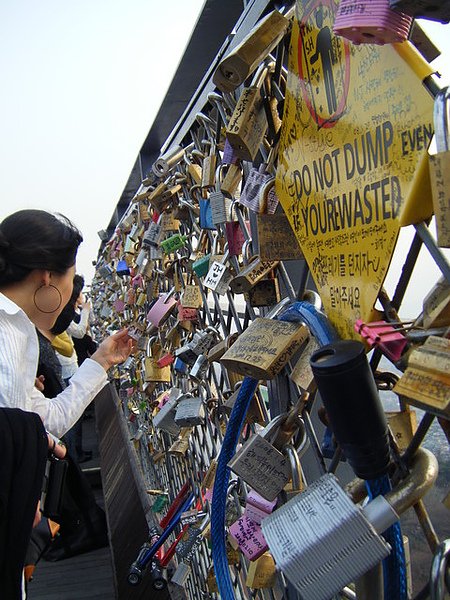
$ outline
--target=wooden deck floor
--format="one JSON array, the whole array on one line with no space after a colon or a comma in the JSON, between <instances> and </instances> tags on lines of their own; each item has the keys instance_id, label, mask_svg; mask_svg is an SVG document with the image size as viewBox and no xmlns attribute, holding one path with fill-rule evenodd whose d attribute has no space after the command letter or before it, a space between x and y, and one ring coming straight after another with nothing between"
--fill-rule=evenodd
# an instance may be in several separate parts
<instances>
[{"instance_id":1,"label":"wooden deck floor","mask_svg":"<svg viewBox=\"0 0 450 600\"><path fill-rule=\"evenodd\" d=\"M55 562L40 561L36 568L33 580L29 585L27 596L27 600L114 600L116 596L114 586L110 547L105 547L71 558ZM83 445L85 451L92 450L93 454L92 460L82 464L82 468L90 469L94 475L99 466L99 458L95 427L95 418L83 419ZM99 505L103 507L103 497L100 485L100 476L93 478L94 482L93 487Z\"/></svg>"},{"instance_id":2,"label":"wooden deck floor","mask_svg":"<svg viewBox=\"0 0 450 600\"><path fill-rule=\"evenodd\" d=\"M102 548L68 559L56 562L41 561L36 569L35 576L28 589L27 600L113 600L115 596L112 575L110 552L109 548Z\"/></svg>"}]
</instances>

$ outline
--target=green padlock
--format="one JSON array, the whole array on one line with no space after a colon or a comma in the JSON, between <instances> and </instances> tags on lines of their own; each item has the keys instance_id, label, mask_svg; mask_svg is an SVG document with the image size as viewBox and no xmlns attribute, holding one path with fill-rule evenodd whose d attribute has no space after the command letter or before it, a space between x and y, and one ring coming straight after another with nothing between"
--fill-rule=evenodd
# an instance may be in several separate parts
<instances>
[{"instance_id":1,"label":"green padlock","mask_svg":"<svg viewBox=\"0 0 450 600\"><path fill-rule=\"evenodd\" d=\"M152 512L157 513L159 513L164 510L168 503L168 496L166 495L159 495L154 502L152 506Z\"/></svg>"},{"instance_id":2,"label":"green padlock","mask_svg":"<svg viewBox=\"0 0 450 600\"><path fill-rule=\"evenodd\" d=\"M208 273L211 254L206 255L201 257L192 263L192 269L198 277L203 277Z\"/></svg>"},{"instance_id":3,"label":"green padlock","mask_svg":"<svg viewBox=\"0 0 450 600\"><path fill-rule=\"evenodd\" d=\"M169 254L183 247L184 247L185 243L188 238L188 236L177 233L162 241L160 245L164 253Z\"/></svg>"}]
</instances>

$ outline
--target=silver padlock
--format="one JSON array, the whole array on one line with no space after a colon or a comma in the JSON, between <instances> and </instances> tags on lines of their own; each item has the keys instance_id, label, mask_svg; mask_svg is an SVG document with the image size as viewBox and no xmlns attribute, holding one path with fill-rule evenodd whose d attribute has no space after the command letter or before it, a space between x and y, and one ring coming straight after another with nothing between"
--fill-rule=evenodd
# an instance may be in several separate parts
<instances>
[{"instance_id":1,"label":"silver padlock","mask_svg":"<svg viewBox=\"0 0 450 600\"><path fill-rule=\"evenodd\" d=\"M229 288L229 284L233 277L233 276L226 264L229 256L228 248L220 261L214 261L210 267L208 272L205 277L203 282L205 287L210 289L220 295L225 295Z\"/></svg>"},{"instance_id":2,"label":"silver padlock","mask_svg":"<svg viewBox=\"0 0 450 600\"><path fill-rule=\"evenodd\" d=\"M173 397L169 398L165 404L153 418L153 425L155 429L164 431L174 436L178 436L180 432L180 427L175 421L175 416L178 402L178 398Z\"/></svg>"},{"instance_id":3,"label":"silver padlock","mask_svg":"<svg viewBox=\"0 0 450 600\"><path fill-rule=\"evenodd\" d=\"M225 197L221 190L221 176L223 169L223 165L220 165L216 171L216 177L215 190L210 192L209 197L211 206L212 222L215 226L220 225L225 223L227 219L227 213L229 209L230 200L225 198Z\"/></svg>"},{"instance_id":4,"label":"silver padlock","mask_svg":"<svg viewBox=\"0 0 450 600\"><path fill-rule=\"evenodd\" d=\"M181 427L187 427L200 425L204 423L205 419L205 406L202 398L187 394L179 397L176 413L174 419L176 424Z\"/></svg>"},{"instance_id":5,"label":"silver padlock","mask_svg":"<svg viewBox=\"0 0 450 600\"><path fill-rule=\"evenodd\" d=\"M205 354L200 354L197 358L195 362L190 371L189 376L196 381L199 382L204 378L209 367L209 360Z\"/></svg>"},{"instance_id":6,"label":"silver padlock","mask_svg":"<svg viewBox=\"0 0 450 600\"><path fill-rule=\"evenodd\" d=\"M272 445L271 441L275 436L281 421L280 417L277 417L259 433L254 434L241 448L228 463L228 466L250 486L266 500L273 501L283 489L290 479L291 473L290 464L288 458Z\"/></svg>"},{"instance_id":7,"label":"silver padlock","mask_svg":"<svg viewBox=\"0 0 450 600\"><path fill-rule=\"evenodd\" d=\"M199 356L202 354L207 354L209 350L213 347L219 337L219 333L214 327L208 326L203 330L196 332L193 337L191 347L195 354Z\"/></svg>"},{"instance_id":8,"label":"silver padlock","mask_svg":"<svg viewBox=\"0 0 450 600\"><path fill-rule=\"evenodd\" d=\"M184 363L190 366L193 366L198 357L197 353L194 352L192 348L192 340L185 344L181 347L176 349L174 353L175 357L180 359Z\"/></svg>"},{"instance_id":9,"label":"silver padlock","mask_svg":"<svg viewBox=\"0 0 450 600\"><path fill-rule=\"evenodd\" d=\"M303 492L297 495L262 521L262 531L277 565L303 598L310 600L327 600L336 594L350 582L356 580L389 554L391 548L377 532L384 531L385 525L378 528L368 517L367 511L354 504L350 498L340 486L335 476L331 474L326 474L312 484ZM367 505L379 504L377 499ZM381 495L380 501L386 503Z\"/></svg>"},{"instance_id":10,"label":"silver padlock","mask_svg":"<svg viewBox=\"0 0 450 600\"><path fill-rule=\"evenodd\" d=\"M179 586L184 587L191 572L191 568L188 564L183 561L181 561L178 565L172 577L171 582Z\"/></svg>"},{"instance_id":11,"label":"silver padlock","mask_svg":"<svg viewBox=\"0 0 450 600\"><path fill-rule=\"evenodd\" d=\"M148 228L145 232L142 241L142 245L145 247L159 247L160 242L163 234L161 220L162 222L162 214L156 223L154 220L150 223Z\"/></svg>"},{"instance_id":12,"label":"silver padlock","mask_svg":"<svg viewBox=\"0 0 450 600\"><path fill-rule=\"evenodd\" d=\"M188 563L193 559L204 538L203 533L210 521L209 515L206 515L202 522L198 525L189 527L188 532L187 539L179 542L177 546L177 554L178 558L183 560Z\"/></svg>"}]
</instances>

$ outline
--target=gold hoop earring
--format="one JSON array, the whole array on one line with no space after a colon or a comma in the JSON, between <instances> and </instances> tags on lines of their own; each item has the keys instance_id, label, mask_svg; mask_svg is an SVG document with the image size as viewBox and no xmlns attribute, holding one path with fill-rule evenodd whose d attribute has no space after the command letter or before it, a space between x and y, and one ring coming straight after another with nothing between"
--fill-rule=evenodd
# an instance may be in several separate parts
<instances>
[{"instance_id":1,"label":"gold hoop earring","mask_svg":"<svg viewBox=\"0 0 450 600\"><path fill-rule=\"evenodd\" d=\"M34 304L39 311L45 314L51 314L57 311L61 307L62 301L62 297L61 293L57 287L51 284L47 286L43 284L38 288L36 290L33 298Z\"/></svg>"}]
</instances>

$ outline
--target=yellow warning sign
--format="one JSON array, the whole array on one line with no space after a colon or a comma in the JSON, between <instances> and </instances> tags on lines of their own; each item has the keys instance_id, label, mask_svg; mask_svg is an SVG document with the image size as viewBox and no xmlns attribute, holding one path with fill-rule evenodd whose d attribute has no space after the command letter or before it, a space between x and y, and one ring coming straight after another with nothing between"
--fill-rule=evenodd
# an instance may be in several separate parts
<instances>
[{"instance_id":1,"label":"yellow warning sign","mask_svg":"<svg viewBox=\"0 0 450 600\"><path fill-rule=\"evenodd\" d=\"M433 134L433 100L410 65L393 46L355 45L333 34L332 30L337 4L334 0L306 0L298 3L290 45L289 68L277 176L277 193L307 261L329 317L343 338L358 337L352 328L356 319L369 320L393 254L400 226L421 220L433 213L427 173L427 149Z\"/></svg>"}]
</instances>

